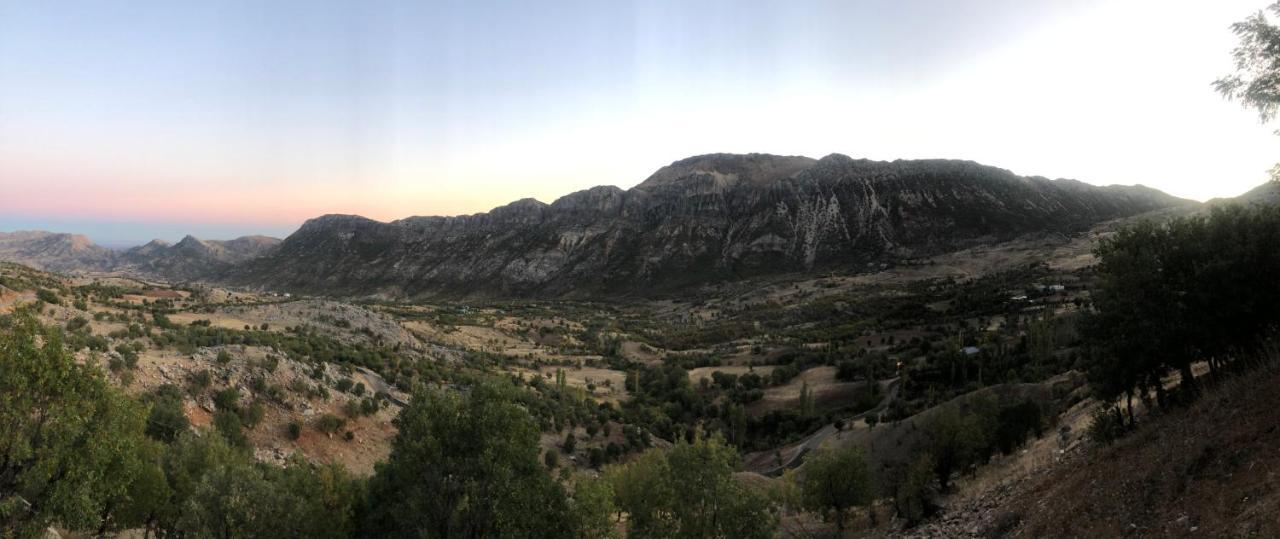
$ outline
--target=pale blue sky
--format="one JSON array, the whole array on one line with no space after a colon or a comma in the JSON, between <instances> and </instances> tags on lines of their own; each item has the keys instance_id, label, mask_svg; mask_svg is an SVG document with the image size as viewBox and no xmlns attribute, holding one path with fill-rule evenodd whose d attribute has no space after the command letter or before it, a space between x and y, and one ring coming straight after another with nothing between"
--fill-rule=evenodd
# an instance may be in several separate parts
<instances>
[{"instance_id":1,"label":"pale blue sky","mask_svg":"<svg viewBox=\"0 0 1280 539\"><path fill-rule=\"evenodd\" d=\"M949 0L847 1L309 2L0 1L0 229L37 228L85 232L98 241L121 244L194 232L221 237L249 233L286 234L309 216L338 211L389 220L410 215L472 213L529 195L545 201L597 184L632 186L661 165L689 155L720 151L823 155L832 152L880 159L934 157L973 159L1025 173L1104 183L1145 183L1193 199L1235 195L1262 181L1276 141L1249 113L1214 96L1208 84L1229 68L1229 23L1264 5L1255 1Z\"/></svg>"}]
</instances>

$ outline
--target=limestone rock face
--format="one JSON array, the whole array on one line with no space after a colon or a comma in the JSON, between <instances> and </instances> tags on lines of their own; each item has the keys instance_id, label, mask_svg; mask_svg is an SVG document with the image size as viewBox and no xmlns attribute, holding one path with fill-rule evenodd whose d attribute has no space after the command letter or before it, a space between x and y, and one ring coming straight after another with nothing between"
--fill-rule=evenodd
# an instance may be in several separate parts
<instances>
[{"instance_id":1,"label":"limestone rock face","mask_svg":"<svg viewBox=\"0 0 1280 539\"><path fill-rule=\"evenodd\" d=\"M414 217L388 223L352 216L330 215L312 219L276 247L214 273L217 278L235 284L306 293L405 298L527 296L561 297L578 295L643 293L759 274L857 267L888 258L930 255L1030 233L1078 231L1098 222L1168 207L1193 203L1144 187L1098 187L1075 181L1016 176L1005 170L964 161L872 161L835 154L816 160L804 157L716 154L683 159L663 168L632 189L597 187L567 195L549 205L527 198L482 214L451 217Z\"/></svg>"}]
</instances>

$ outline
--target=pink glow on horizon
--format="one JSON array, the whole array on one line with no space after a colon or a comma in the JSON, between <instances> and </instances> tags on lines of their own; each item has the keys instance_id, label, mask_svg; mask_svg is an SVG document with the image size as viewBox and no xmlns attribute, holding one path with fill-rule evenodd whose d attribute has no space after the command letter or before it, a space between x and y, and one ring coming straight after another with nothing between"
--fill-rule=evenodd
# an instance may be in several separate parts
<instances>
[{"instance_id":1,"label":"pink glow on horizon","mask_svg":"<svg viewBox=\"0 0 1280 539\"><path fill-rule=\"evenodd\" d=\"M486 211L496 204L457 190L433 193L430 185L405 187L377 182L342 183L291 181L238 182L234 185L210 181L167 181L148 178L141 174L129 174L130 181L90 178L43 170L38 173L29 170L17 171L15 167L1 166L0 181L4 194L0 199L0 212L55 218L222 223L254 223L274 225L298 225L311 218L330 213L355 214L384 221L419 215L455 215Z\"/></svg>"}]
</instances>

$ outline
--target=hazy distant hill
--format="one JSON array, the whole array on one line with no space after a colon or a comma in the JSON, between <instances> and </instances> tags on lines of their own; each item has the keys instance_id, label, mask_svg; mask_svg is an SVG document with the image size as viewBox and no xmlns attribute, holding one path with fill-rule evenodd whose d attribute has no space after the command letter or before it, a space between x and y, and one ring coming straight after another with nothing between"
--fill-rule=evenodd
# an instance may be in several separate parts
<instances>
[{"instance_id":1,"label":"hazy distant hill","mask_svg":"<svg viewBox=\"0 0 1280 539\"><path fill-rule=\"evenodd\" d=\"M263 236L247 236L225 241L199 239L189 235L176 244L171 245L160 240L154 240L144 245L127 250L120 257L120 264L140 272L178 280L188 280L206 277L226 270L230 265L267 254L281 243L280 239Z\"/></svg>"},{"instance_id":2,"label":"hazy distant hill","mask_svg":"<svg viewBox=\"0 0 1280 539\"><path fill-rule=\"evenodd\" d=\"M18 231L10 233L0 232L0 260L14 262L44 270L62 272L74 270L107 270L115 265L115 252L110 249L96 245L83 235L40 231Z\"/></svg>"},{"instance_id":3,"label":"hazy distant hill","mask_svg":"<svg viewBox=\"0 0 1280 539\"><path fill-rule=\"evenodd\" d=\"M1230 199L1216 199L1210 202L1234 202L1250 204L1258 203L1261 204L1275 204L1280 201L1280 181L1273 180L1260 185L1237 197Z\"/></svg>"},{"instance_id":4,"label":"hazy distant hill","mask_svg":"<svg viewBox=\"0 0 1280 539\"><path fill-rule=\"evenodd\" d=\"M1076 181L1017 176L1005 170L964 161L927 160L883 162L853 159L837 154L818 160L802 157L714 154L683 159L663 168L632 190L601 186L564 196L550 205L527 198L482 214L453 217L413 217L385 224L358 216L328 215L310 220L268 255L236 266L224 277L237 284L310 292L355 295L377 294L414 297L480 295L553 295L654 290L764 273L831 268L860 268L885 258L926 255L1035 232L1073 232L1104 220L1192 203L1146 187L1098 187Z\"/></svg>"},{"instance_id":5,"label":"hazy distant hill","mask_svg":"<svg viewBox=\"0 0 1280 539\"><path fill-rule=\"evenodd\" d=\"M132 270L148 275L173 280L185 280L206 277L226 270L233 264L264 255L280 244L281 240L263 236L248 236L226 241L202 240L189 236L173 246L159 239L124 251L113 250L95 244L83 235L34 231L22 231L10 233L0 232L0 260L15 262L42 269L59 272Z\"/></svg>"}]
</instances>

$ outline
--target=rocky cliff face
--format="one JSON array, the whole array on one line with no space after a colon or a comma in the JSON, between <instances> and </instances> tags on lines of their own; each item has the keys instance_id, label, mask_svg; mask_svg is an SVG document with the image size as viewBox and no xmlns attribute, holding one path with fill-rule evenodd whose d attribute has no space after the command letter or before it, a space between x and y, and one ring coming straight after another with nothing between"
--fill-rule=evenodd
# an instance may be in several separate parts
<instances>
[{"instance_id":1,"label":"rocky cliff face","mask_svg":"<svg viewBox=\"0 0 1280 539\"><path fill-rule=\"evenodd\" d=\"M1104 220L1190 203L1144 187L1097 187L1075 181L1020 177L1004 170L963 161L867 161L834 154L818 160L801 157L714 154L677 161L630 190L602 186L567 195L549 205L527 198L482 214L453 217L414 217L387 224L355 216L330 215L310 220L266 256L235 265L220 277L236 284L315 293L425 297L528 295L560 296L577 294L646 292L764 273L859 267L885 258L927 255L1034 232L1072 232Z\"/></svg>"}]
</instances>

